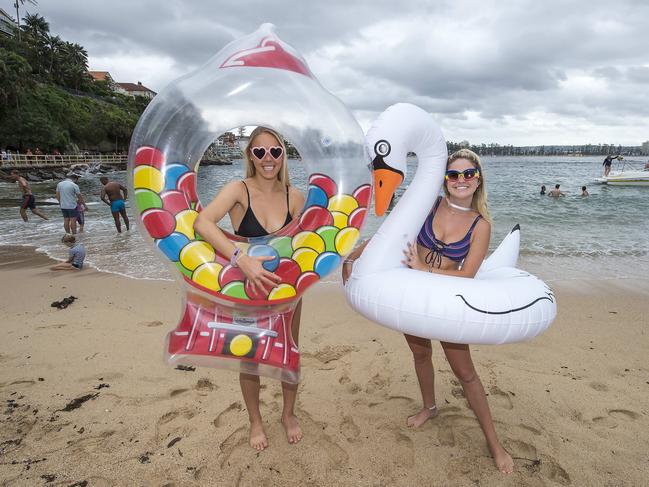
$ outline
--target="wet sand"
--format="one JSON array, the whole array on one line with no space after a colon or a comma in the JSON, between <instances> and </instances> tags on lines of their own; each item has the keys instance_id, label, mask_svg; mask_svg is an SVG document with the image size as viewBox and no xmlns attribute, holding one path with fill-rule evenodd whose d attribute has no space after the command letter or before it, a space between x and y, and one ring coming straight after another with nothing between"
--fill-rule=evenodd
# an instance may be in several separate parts
<instances>
[{"instance_id":1,"label":"wet sand","mask_svg":"<svg viewBox=\"0 0 649 487\"><path fill-rule=\"evenodd\" d=\"M516 472L504 478L493 466L481 432L438 345L434 349L439 416L416 431L405 427L405 417L419 410L420 398L409 352L403 336L366 321L347 306L339 286L329 284L313 289L305 296L301 337L302 377L296 410L306 437L297 445L288 445L280 421L282 399L279 383L262 378L262 412L271 446L260 454L247 445L247 416L235 373L214 369L176 370L162 363L162 339L180 318L181 294L174 282L135 280L91 270L54 273L48 270L51 260L26 248L0 247L0 325L3 338L0 345L0 485L171 485L360 486L463 485L502 486L591 485L632 486L645 484L649 445L649 368L647 360L649 322L647 285L626 281L604 285L573 281L553 284L559 303L559 318L545 334L526 344L472 347L473 356L486 390L500 438L516 460ZM51 303L71 295L78 298L64 309L51 308Z\"/></svg>"}]
</instances>

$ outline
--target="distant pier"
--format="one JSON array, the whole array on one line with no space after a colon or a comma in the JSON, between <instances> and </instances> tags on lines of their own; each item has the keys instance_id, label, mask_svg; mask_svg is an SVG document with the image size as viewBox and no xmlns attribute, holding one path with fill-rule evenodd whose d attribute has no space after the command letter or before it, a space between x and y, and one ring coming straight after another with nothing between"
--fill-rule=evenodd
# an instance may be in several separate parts
<instances>
[{"instance_id":1,"label":"distant pier","mask_svg":"<svg viewBox=\"0 0 649 487\"><path fill-rule=\"evenodd\" d=\"M80 165L85 165L89 166L98 165L105 165L126 166L128 155L68 155L70 154L60 155L49 154L43 155L38 155L10 154L7 159L0 161L0 169L21 169L44 168L69 167Z\"/></svg>"}]
</instances>

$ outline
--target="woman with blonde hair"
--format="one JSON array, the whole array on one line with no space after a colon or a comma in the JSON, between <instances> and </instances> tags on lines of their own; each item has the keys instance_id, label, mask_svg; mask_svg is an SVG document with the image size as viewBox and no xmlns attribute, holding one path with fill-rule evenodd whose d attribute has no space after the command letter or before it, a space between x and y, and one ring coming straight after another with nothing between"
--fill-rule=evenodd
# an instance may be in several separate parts
<instances>
[{"instance_id":1,"label":"woman with blonde hair","mask_svg":"<svg viewBox=\"0 0 649 487\"><path fill-rule=\"evenodd\" d=\"M252 132L244 152L246 175L245 180L228 182L197 217L194 228L200 235L224 256L231 257L235 252L235 246L217 224L228 214L237 235L249 238L265 236L278 231L299 216L305 201L303 194L289 183L286 148L282 137L272 129L259 126ZM240 385L249 415L250 425L249 444L258 451L264 450L268 445L260 410L260 376L241 373ZM264 290L267 294L281 279L275 274L265 269L262 264L273 257L254 257L241 253L234 257L235 264L244 273L254 290ZM282 383L284 403L282 419L289 443L298 443L303 434L294 412L297 393L297 384ZM294 341L298 345L301 310L301 301L296 307L293 317L291 329Z\"/></svg>"},{"instance_id":2,"label":"woman with blonde hair","mask_svg":"<svg viewBox=\"0 0 649 487\"><path fill-rule=\"evenodd\" d=\"M487 253L491 230L491 219L488 209L485 179L479 156L467 148L454 153L448 158L443 197L438 198L425 221L415 243L409 244L406 250L404 263L413 269L447 275L470 278L474 277ZM464 394L479 422L497 468L507 475L513 471L513 460L498 439L493 423L483 386L473 364L468 345L441 342L441 346L453 371L463 388ZM415 369L423 402L422 410L407 418L407 426L418 427L438 414L434 386L434 370L432 362L432 346L430 340L406 334L405 338L413 355ZM343 267L343 281L347 279L351 271L351 264L362 252L362 246L350 255Z\"/></svg>"}]
</instances>

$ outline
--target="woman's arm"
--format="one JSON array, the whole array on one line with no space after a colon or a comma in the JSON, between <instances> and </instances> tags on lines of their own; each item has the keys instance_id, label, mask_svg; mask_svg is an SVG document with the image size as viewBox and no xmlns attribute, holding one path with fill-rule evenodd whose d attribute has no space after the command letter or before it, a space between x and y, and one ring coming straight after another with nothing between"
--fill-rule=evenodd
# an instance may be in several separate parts
<instances>
[{"instance_id":1,"label":"woman's arm","mask_svg":"<svg viewBox=\"0 0 649 487\"><path fill-rule=\"evenodd\" d=\"M197 218L194 224L194 229L221 254L231 259L235 251L236 247L216 224L239 202L242 190L240 182L233 181L224 186L208 206L204 208ZM275 286L281 279L275 274L263 268L262 263L267 260L272 260L274 257L251 257L242 253L236 259L236 264L248 279L254 288L265 291Z\"/></svg>"},{"instance_id":2,"label":"woman's arm","mask_svg":"<svg viewBox=\"0 0 649 487\"><path fill-rule=\"evenodd\" d=\"M369 242L369 239L361 243L358 247L357 247L347 256L343 262L342 271L342 276L343 284L345 284L351 273L354 261L360 257L366 246Z\"/></svg>"}]
</instances>

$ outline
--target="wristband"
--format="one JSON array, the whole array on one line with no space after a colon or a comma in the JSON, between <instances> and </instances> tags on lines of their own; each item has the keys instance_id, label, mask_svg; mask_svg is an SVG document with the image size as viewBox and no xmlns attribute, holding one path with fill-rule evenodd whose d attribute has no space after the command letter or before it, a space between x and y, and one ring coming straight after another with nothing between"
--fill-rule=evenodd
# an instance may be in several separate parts
<instances>
[{"instance_id":1,"label":"wristband","mask_svg":"<svg viewBox=\"0 0 649 487\"><path fill-rule=\"evenodd\" d=\"M235 249L230 259L230 265L233 267L238 267L237 260L241 252L241 250L239 247L235 247Z\"/></svg>"},{"instance_id":2,"label":"wristband","mask_svg":"<svg viewBox=\"0 0 649 487\"><path fill-rule=\"evenodd\" d=\"M345 259L344 261L343 259L343 264L353 264L355 261L355 259Z\"/></svg>"}]
</instances>

